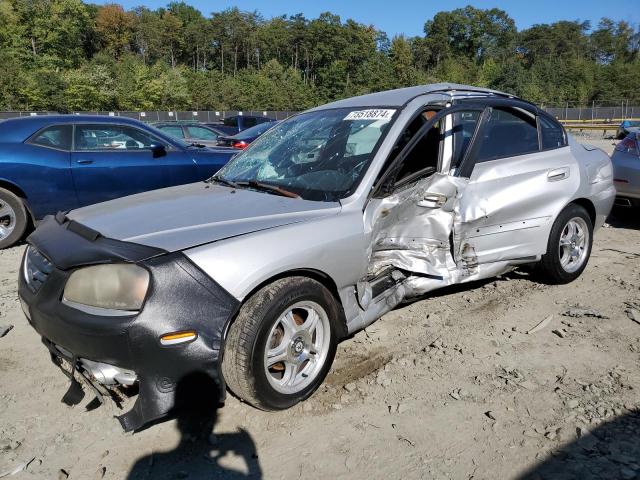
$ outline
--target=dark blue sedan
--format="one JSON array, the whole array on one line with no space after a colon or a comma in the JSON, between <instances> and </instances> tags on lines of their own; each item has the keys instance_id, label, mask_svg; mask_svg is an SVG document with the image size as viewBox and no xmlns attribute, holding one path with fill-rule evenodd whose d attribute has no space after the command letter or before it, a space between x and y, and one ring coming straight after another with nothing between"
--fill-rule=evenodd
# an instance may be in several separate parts
<instances>
[{"instance_id":1,"label":"dark blue sedan","mask_svg":"<svg viewBox=\"0 0 640 480\"><path fill-rule=\"evenodd\" d=\"M236 150L220 148L201 148L184 143L138 121L121 117L57 115L17 118L0 122L0 248L8 247L20 239L28 226L46 215L145 191L203 180L211 176L235 154Z\"/></svg>"}]
</instances>

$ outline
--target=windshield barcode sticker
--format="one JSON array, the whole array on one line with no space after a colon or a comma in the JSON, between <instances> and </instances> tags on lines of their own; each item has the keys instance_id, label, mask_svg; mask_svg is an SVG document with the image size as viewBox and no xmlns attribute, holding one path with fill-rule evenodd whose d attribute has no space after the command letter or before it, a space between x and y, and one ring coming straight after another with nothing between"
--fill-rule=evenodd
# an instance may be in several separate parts
<instances>
[{"instance_id":1,"label":"windshield barcode sticker","mask_svg":"<svg viewBox=\"0 0 640 480\"><path fill-rule=\"evenodd\" d=\"M345 120L390 120L396 110L392 109L368 109L370 110L351 111L344 119Z\"/></svg>"}]
</instances>

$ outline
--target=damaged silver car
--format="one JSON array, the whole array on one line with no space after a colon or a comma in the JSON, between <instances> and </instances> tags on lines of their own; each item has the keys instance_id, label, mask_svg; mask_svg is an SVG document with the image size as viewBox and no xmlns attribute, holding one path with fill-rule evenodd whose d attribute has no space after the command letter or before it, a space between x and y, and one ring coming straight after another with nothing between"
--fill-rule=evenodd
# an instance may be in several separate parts
<instances>
[{"instance_id":1,"label":"damaged silver car","mask_svg":"<svg viewBox=\"0 0 640 480\"><path fill-rule=\"evenodd\" d=\"M446 286L495 276L526 264L535 264L548 283L567 283L577 278L587 266L595 229L602 225L615 199L610 158L601 150L576 143L556 120L532 104L497 91L452 84L434 84L379 93L343 100L301 113L273 128L206 182L143 193L46 218L30 238L21 273L19 294L27 317L50 351L100 392L137 383L140 392L133 409L119 418L127 431L170 413L179 381L193 372L203 372L216 382L222 397L227 387L240 398L264 410L286 409L306 398L321 384L333 361L338 340L370 324L402 302Z\"/></svg>"}]
</instances>

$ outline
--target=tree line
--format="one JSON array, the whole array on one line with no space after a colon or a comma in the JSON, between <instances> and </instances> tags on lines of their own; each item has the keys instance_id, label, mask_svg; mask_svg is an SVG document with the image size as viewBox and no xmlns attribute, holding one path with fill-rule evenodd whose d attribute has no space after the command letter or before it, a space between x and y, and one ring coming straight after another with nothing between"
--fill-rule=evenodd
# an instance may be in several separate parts
<instances>
[{"instance_id":1,"label":"tree line","mask_svg":"<svg viewBox=\"0 0 640 480\"><path fill-rule=\"evenodd\" d=\"M44 110L67 111L219 109L299 110L340 98L393 88L442 81L471 84L503 90L544 105L611 103L624 99L637 103L640 99L640 30L627 22L603 18L594 27L587 21L562 21L518 30L513 19L504 10L465 8L440 12L424 23L424 35L410 37L399 35L392 38L377 28L327 12L312 20L300 14L266 19L257 12L247 12L232 8L207 15L181 1L153 10L141 6L127 11L117 3L100 6L76 0L0 0L0 110Z\"/></svg>"}]
</instances>

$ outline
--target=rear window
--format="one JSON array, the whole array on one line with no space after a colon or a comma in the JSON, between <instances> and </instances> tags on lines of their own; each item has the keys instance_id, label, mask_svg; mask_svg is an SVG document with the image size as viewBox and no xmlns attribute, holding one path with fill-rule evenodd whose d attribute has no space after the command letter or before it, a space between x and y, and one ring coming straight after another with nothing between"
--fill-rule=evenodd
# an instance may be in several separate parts
<instances>
[{"instance_id":1,"label":"rear window","mask_svg":"<svg viewBox=\"0 0 640 480\"><path fill-rule=\"evenodd\" d=\"M72 125L58 125L56 126L49 127L36 134L29 142L29 143L40 146L69 151L71 150L72 132Z\"/></svg>"}]
</instances>

